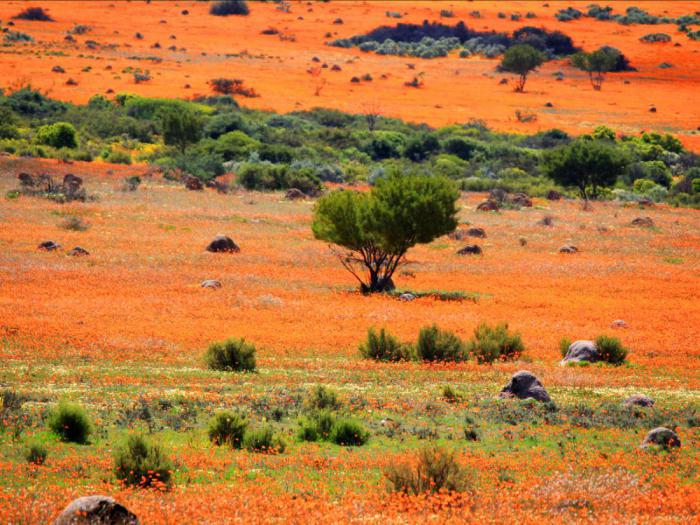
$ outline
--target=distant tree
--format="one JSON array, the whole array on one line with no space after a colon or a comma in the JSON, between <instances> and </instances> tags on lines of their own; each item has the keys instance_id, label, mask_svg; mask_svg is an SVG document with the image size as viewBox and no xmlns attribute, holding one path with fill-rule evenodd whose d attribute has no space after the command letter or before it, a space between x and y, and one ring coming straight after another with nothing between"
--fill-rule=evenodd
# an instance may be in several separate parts
<instances>
[{"instance_id":1,"label":"distant tree","mask_svg":"<svg viewBox=\"0 0 700 525\"><path fill-rule=\"evenodd\" d=\"M621 174L622 175L629 161L625 155L611 142L606 140L596 140L584 137L545 153L543 159L544 173L563 186L572 186L578 189L584 201L584 209L588 209L589 190L592 196L597 196L599 189L613 185Z\"/></svg>"},{"instance_id":2,"label":"distant tree","mask_svg":"<svg viewBox=\"0 0 700 525\"><path fill-rule=\"evenodd\" d=\"M601 90L605 77L607 73L616 69L619 54L610 48L601 48L590 53L580 52L571 57L571 62L573 66L588 73L591 84L594 90Z\"/></svg>"},{"instance_id":3,"label":"distant tree","mask_svg":"<svg viewBox=\"0 0 700 525\"><path fill-rule=\"evenodd\" d=\"M165 144L176 146L183 154L186 150L188 145L195 143L199 140L203 129L202 123L198 115L193 111L188 109L172 107L173 108L164 108L160 113L161 130Z\"/></svg>"},{"instance_id":4,"label":"distant tree","mask_svg":"<svg viewBox=\"0 0 700 525\"><path fill-rule=\"evenodd\" d=\"M502 61L499 67L499 70L519 75L515 89L516 92L523 92L527 77L529 73L536 70L540 65L546 61L546 55L540 51L527 44L519 44L508 48L504 54Z\"/></svg>"},{"instance_id":5,"label":"distant tree","mask_svg":"<svg viewBox=\"0 0 700 525\"><path fill-rule=\"evenodd\" d=\"M30 7L25 9L21 12L13 17L12 18L14 19L30 21L46 21L50 22L54 21L52 17L47 13L47 11L40 7Z\"/></svg>"},{"instance_id":6,"label":"distant tree","mask_svg":"<svg viewBox=\"0 0 700 525\"><path fill-rule=\"evenodd\" d=\"M459 195L452 182L442 177L396 174L379 180L370 192L346 191L334 191L318 201L313 218L312 229L316 238L340 247L342 251L334 251L341 263L359 282L362 292L380 292L393 288L392 275L402 263L408 250L419 243L428 243L437 237L447 234L456 229L457 201Z\"/></svg>"},{"instance_id":7,"label":"distant tree","mask_svg":"<svg viewBox=\"0 0 700 525\"><path fill-rule=\"evenodd\" d=\"M212 3L210 7L210 14L217 16L242 15L249 15L249 9L246 0L219 0Z\"/></svg>"},{"instance_id":8,"label":"distant tree","mask_svg":"<svg viewBox=\"0 0 700 525\"><path fill-rule=\"evenodd\" d=\"M362 113L368 126L369 131L374 131L374 130L379 119L383 114L383 110L379 104L370 102L363 105L362 108Z\"/></svg>"}]
</instances>

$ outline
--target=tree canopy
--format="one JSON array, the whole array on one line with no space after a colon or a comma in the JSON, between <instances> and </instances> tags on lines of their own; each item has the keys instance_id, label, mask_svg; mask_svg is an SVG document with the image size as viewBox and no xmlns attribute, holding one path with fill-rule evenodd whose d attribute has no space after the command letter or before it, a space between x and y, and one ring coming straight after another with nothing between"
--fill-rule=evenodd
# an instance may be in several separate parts
<instances>
[{"instance_id":1,"label":"tree canopy","mask_svg":"<svg viewBox=\"0 0 700 525\"><path fill-rule=\"evenodd\" d=\"M605 77L606 73L615 70L619 54L610 48L601 48L590 53L582 52L577 53L571 57L571 63L577 68L588 73L591 84L595 90L601 90Z\"/></svg>"},{"instance_id":2,"label":"tree canopy","mask_svg":"<svg viewBox=\"0 0 700 525\"><path fill-rule=\"evenodd\" d=\"M527 77L530 72L536 70L540 65L546 61L546 55L528 44L519 44L511 47L506 50L499 68L502 71L513 73L519 75L515 89L516 92L523 92Z\"/></svg>"},{"instance_id":3,"label":"tree canopy","mask_svg":"<svg viewBox=\"0 0 700 525\"><path fill-rule=\"evenodd\" d=\"M457 205L458 193L453 183L446 178L431 176L394 174L380 180L369 192L349 191L335 191L320 199L316 206L312 227L315 237L337 246L343 250L334 249L342 264L360 283L362 292L384 291L393 287L392 276L403 261L408 249L420 243L427 243L454 230L457 225Z\"/></svg>"},{"instance_id":4,"label":"tree canopy","mask_svg":"<svg viewBox=\"0 0 700 525\"><path fill-rule=\"evenodd\" d=\"M543 167L546 174L557 182L565 186L572 186L578 188L587 208L588 203L589 189L593 196L597 196L599 188L613 185L621 174L622 175L629 161L609 140L597 140L590 137L582 137L564 146L559 147L545 153L543 157Z\"/></svg>"}]
</instances>

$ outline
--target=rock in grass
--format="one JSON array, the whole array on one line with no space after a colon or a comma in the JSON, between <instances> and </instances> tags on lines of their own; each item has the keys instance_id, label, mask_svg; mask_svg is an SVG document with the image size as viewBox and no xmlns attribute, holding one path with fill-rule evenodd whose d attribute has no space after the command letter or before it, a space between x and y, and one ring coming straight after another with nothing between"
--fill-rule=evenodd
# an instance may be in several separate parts
<instances>
[{"instance_id":1,"label":"rock in grass","mask_svg":"<svg viewBox=\"0 0 700 525\"><path fill-rule=\"evenodd\" d=\"M630 396L623 401L623 405L629 406L652 407L655 403L653 399L648 396L640 393L635 393Z\"/></svg>"},{"instance_id":2,"label":"rock in grass","mask_svg":"<svg viewBox=\"0 0 700 525\"><path fill-rule=\"evenodd\" d=\"M563 246L559 249L559 253L573 254L578 252L579 251L577 247L571 244L568 244Z\"/></svg>"},{"instance_id":3,"label":"rock in grass","mask_svg":"<svg viewBox=\"0 0 700 525\"><path fill-rule=\"evenodd\" d=\"M601 360L601 358L595 343L589 340L579 340L572 343L569 347L561 363L562 365L573 362L596 362Z\"/></svg>"},{"instance_id":4,"label":"rock in grass","mask_svg":"<svg viewBox=\"0 0 700 525\"><path fill-rule=\"evenodd\" d=\"M468 245L457 251L458 256L459 255L478 255L482 254L482 249L477 245Z\"/></svg>"},{"instance_id":5,"label":"rock in grass","mask_svg":"<svg viewBox=\"0 0 700 525\"><path fill-rule=\"evenodd\" d=\"M513 375L510 382L500 391L499 398L511 398L515 397L522 399L531 398L541 402L547 402L551 401L549 394L535 375L528 371L520 371Z\"/></svg>"},{"instance_id":6,"label":"rock in grass","mask_svg":"<svg viewBox=\"0 0 700 525\"><path fill-rule=\"evenodd\" d=\"M285 197L286 200L301 200L306 198L306 196L302 191L297 188L291 188L286 192Z\"/></svg>"},{"instance_id":7,"label":"rock in grass","mask_svg":"<svg viewBox=\"0 0 700 525\"><path fill-rule=\"evenodd\" d=\"M631 223L632 225L642 227L653 227L654 223L652 219L647 216L643 216L645 217L638 217L632 220Z\"/></svg>"},{"instance_id":8,"label":"rock in grass","mask_svg":"<svg viewBox=\"0 0 700 525\"><path fill-rule=\"evenodd\" d=\"M498 211L499 209L499 205L496 201L491 199L487 199L479 204L477 207L478 212L479 211Z\"/></svg>"},{"instance_id":9,"label":"rock in grass","mask_svg":"<svg viewBox=\"0 0 700 525\"><path fill-rule=\"evenodd\" d=\"M407 293L402 293L399 297L400 300L408 302L412 301L417 298L416 297L415 295L409 292L405 292Z\"/></svg>"},{"instance_id":10,"label":"rock in grass","mask_svg":"<svg viewBox=\"0 0 700 525\"><path fill-rule=\"evenodd\" d=\"M681 442L679 437L676 432L665 427L659 427L649 431L641 445L641 448L645 448L656 445L668 450L671 448L677 448L681 446Z\"/></svg>"},{"instance_id":11,"label":"rock in grass","mask_svg":"<svg viewBox=\"0 0 700 525\"><path fill-rule=\"evenodd\" d=\"M51 240L47 240L38 245L38 249L48 251L54 251L60 249L61 245Z\"/></svg>"},{"instance_id":12,"label":"rock in grass","mask_svg":"<svg viewBox=\"0 0 700 525\"><path fill-rule=\"evenodd\" d=\"M206 249L207 251L215 253L236 253L240 251L240 249L232 239L226 236L222 235L217 235L209 244Z\"/></svg>"},{"instance_id":13,"label":"rock in grass","mask_svg":"<svg viewBox=\"0 0 700 525\"><path fill-rule=\"evenodd\" d=\"M93 495L78 498L71 502L55 520L53 525L139 525L139 521L136 515L110 497L101 495Z\"/></svg>"},{"instance_id":14,"label":"rock in grass","mask_svg":"<svg viewBox=\"0 0 700 525\"><path fill-rule=\"evenodd\" d=\"M474 227L476 228L471 228L467 230L467 235L471 237L482 238L486 238L486 233L484 229L482 228Z\"/></svg>"},{"instance_id":15,"label":"rock in grass","mask_svg":"<svg viewBox=\"0 0 700 525\"><path fill-rule=\"evenodd\" d=\"M619 320L614 320L611 324L612 329L613 328L626 328L628 327L627 323L623 320L621 319L617 319Z\"/></svg>"},{"instance_id":16,"label":"rock in grass","mask_svg":"<svg viewBox=\"0 0 700 525\"><path fill-rule=\"evenodd\" d=\"M212 279L208 279L210 280L205 280L201 282L201 287L211 289L218 289L222 287L222 285L220 281Z\"/></svg>"},{"instance_id":17,"label":"rock in grass","mask_svg":"<svg viewBox=\"0 0 700 525\"><path fill-rule=\"evenodd\" d=\"M88 256L89 252L85 249L79 246L77 246L70 250L67 254L67 255L72 256Z\"/></svg>"}]
</instances>

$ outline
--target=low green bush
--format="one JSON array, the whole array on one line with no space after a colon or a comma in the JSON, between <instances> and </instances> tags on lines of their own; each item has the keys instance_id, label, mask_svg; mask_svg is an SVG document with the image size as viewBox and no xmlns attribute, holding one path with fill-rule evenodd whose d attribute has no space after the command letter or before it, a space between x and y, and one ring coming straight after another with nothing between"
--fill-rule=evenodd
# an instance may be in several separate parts
<instances>
[{"instance_id":1,"label":"low green bush","mask_svg":"<svg viewBox=\"0 0 700 525\"><path fill-rule=\"evenodd\" d=\"M336 414L330 410L317 410L309 413L302 418L299 422L299 427L297 435L301 441L317 441L322 440L324 441L329 439L334 426L336 422Z\"/></svg>"},{"instance_id":2,"label":"low green bush","mask_svg":"<svg viewBox=\"0 0 700 525\"><path fill-rule=\"evenodd\" d=\"M93 431L93 426L85 410L81 407L77 405L61 402L56 408L49 413L47 422L48 426L62 441L83 444L87 443L90 435Z\"/></svg>"},{"instance_id":3,"label":"low green bush","mask_svg":"<svg viewBox=\"0 0 700 525\"><path fill-rule=\"evenodd\" d=\"M359 351L362 357L379 361L384 361L395 362L410 359L411 355L410 346L402 343L382 328L378 335L374 328L370 328L367 333L367 340L359 346Z\"/></svg>"},{"instance_id":4,"label":"low green bush","mask_svg":"<svg viewBox=\"0 0 700 525\"><path fill-rule=\"evenodd\" d=\"M342 407L342 403L338 398L337 392L322 385L317 385L310 393L305 401L304 405L307 410L324 410L328 409L333 410L337 410Z\"/></svg>"},{"instance_id":5,"label":"low green bush","mask_svg":"<svg viewBox=\"0 0 700 525\"><path fill-rule=\"evenodd\" d=\"M255 354L256 350L254 345L246 342L243 338L240 339L230 338L224 341L212 343L208 348L205 357L205 362L210 369L224 371L255 371L256 367L256 363Z\"/></svg>"},{"instance_id":6,"label":"low green bush","mask_svg":"<svg viewBox=\"0 0 700 525\"><path fill-rule=\"evenodd\" d=\"M216 445L228 445L232 448L237 449L241 449L248 423L246 419L236 412L224 411L216 414L209 423L208 435L210 441Z\"/></svg>"},{"instance_id":7,"label":"low green bush","mask_svg":"<svg viewBox=\"0 0 700 525\"><path fill-rule=\"evenodd\" d=\"M519 334L510 334L507 323L502 323L492 327L485 323L482 323L476 327L473 337L467 345L468 353L475 358L480 363L492 363L498 360L514 360L518 358L525 349Z\"/></svg>"},{"instance_id":8,"label":"low green bush","mask_svg":"<svg viewBox=\"0 0 700 525\"><path fill-rule=\"evenodd\" d=\"M408 463L391 463L384 471L384 475L387 481L388 489L393 492L398 492L411 495L418 495L426 493L434 493L443 491L454 492L468 492L472 485L472 479L468 471L457 462L454 452L438 446L428 446L417 451L415 465Z\"/></svg>"},{"instance_id":9,"label":"low green bush","mask_svg":"<svg viewBox=\"0 0 700 525\"><path fill-rule=\"evenodd\" d=\"M151 444L144 436L130 435L123 446L117 448L114 457L114 468L117 479L127 486L159 488L160 489L168 488L171 484L173 467L172 463L159 444Z\"/></svg>"},{"instance_id":10,"label":"low green bush","mask_svg":"<svg viewBox=\"0 0 700 525\"><path fill-rule=\"evenodd\" d=\"M47 447L43 444L39 442L33 441L28 444L25 453L25 458L29 464L30 463L37 465L43 465L46 460L48 455L48 451Z\"/></svg>"},{"instance_id":11,"label":"low green bush","mask_svg":"<svg viewBox=\"0 0 700 525\"><path fill-rule=\"evenodd\" d=\"M420 331L416 345L416 353L419 360L431 362L454 362L465 361L467 354L464 342L457 336L451 332L439 329L436 325L429 327L424 327Z\"/></svg>"},{"instance_id":12,"label":"low green bush","mask_svg":"<svg viewBox=\"0 0 700 525\"><path fill-rule=\"evenodd\" d=\"M286 448L286 443L281 437L275 434L274 429L270 426L264 426L259 428L247 431L243 440L243 447L250 452L266 453L271 454L283 453Z\"/></svg>"},{"instance_id":13,"label":"low green bush","mask_svg":"<svg viewBox=\"0 0 700 525\"><path fill-rule=\"evenodd\" d=\"M362 446L369 440L369 432L365 430L363 426L356 421L349 419L339 419L334 423L329 439L335 444L343 446Z\"/></svg>"},{"instance_id":14,"label":"low green bush","mask_svg":"<svg viewBox=\"0 0 700 525\"><path fill-rule=\"evenodd\" d=\"M602 335L595 339L596 347L602 360L608 363L618 366L624 363L628 353L627 349L623 347L619 339Z\"/></svg>"}]
</instances>

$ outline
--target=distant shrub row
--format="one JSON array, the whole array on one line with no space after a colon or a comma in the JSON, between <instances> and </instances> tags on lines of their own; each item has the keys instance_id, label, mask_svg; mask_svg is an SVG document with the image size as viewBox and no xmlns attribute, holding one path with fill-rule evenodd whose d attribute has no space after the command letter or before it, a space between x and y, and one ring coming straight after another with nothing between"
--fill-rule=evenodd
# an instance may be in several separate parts
<instances>
[{"instance_id":1,"label":"distant shrub row","mask_svg":"<svg viewBox=\"0 0 700 525\"><path fill-rule=\"evenodd\" d=\"M425 21L421 25L400 23L393 27L383 26L373 30L366 34L333 41L329 44L340 47L358 47L364 51L374 51L379 54L411 56L422 58L432 58L446 55L453 49L463 48L462 57L469 53L480 53L495 57L509 47L518 44L528 44L552 57L570 55L578 51L574 46L570 37L558 31L550 32L544 29L532 27L524 27L517 30L510 36L504 33L478 31L468 28L462 21L453 26Z\"/></svg>"},{"instance_id":2,"label":"distant shrub row","mask_svg":"<svg viewBox=\"0 0 700 525\"><path fill-rule=\"evenodd\" d=\"M368 330L366 341L358 348L362 357L382 361L417 360L427 362L461 362L472 358L481 363L492 363L499 360L515 360L525 351L520 335L511 333L505 323L492 326L482 322L475 330L471 340L464 342L456 335L449 331L440 329L435 325L422 328L415 344L402 343L382 328L378 334L373 327Z\"/></svg>"}]
</instances>

